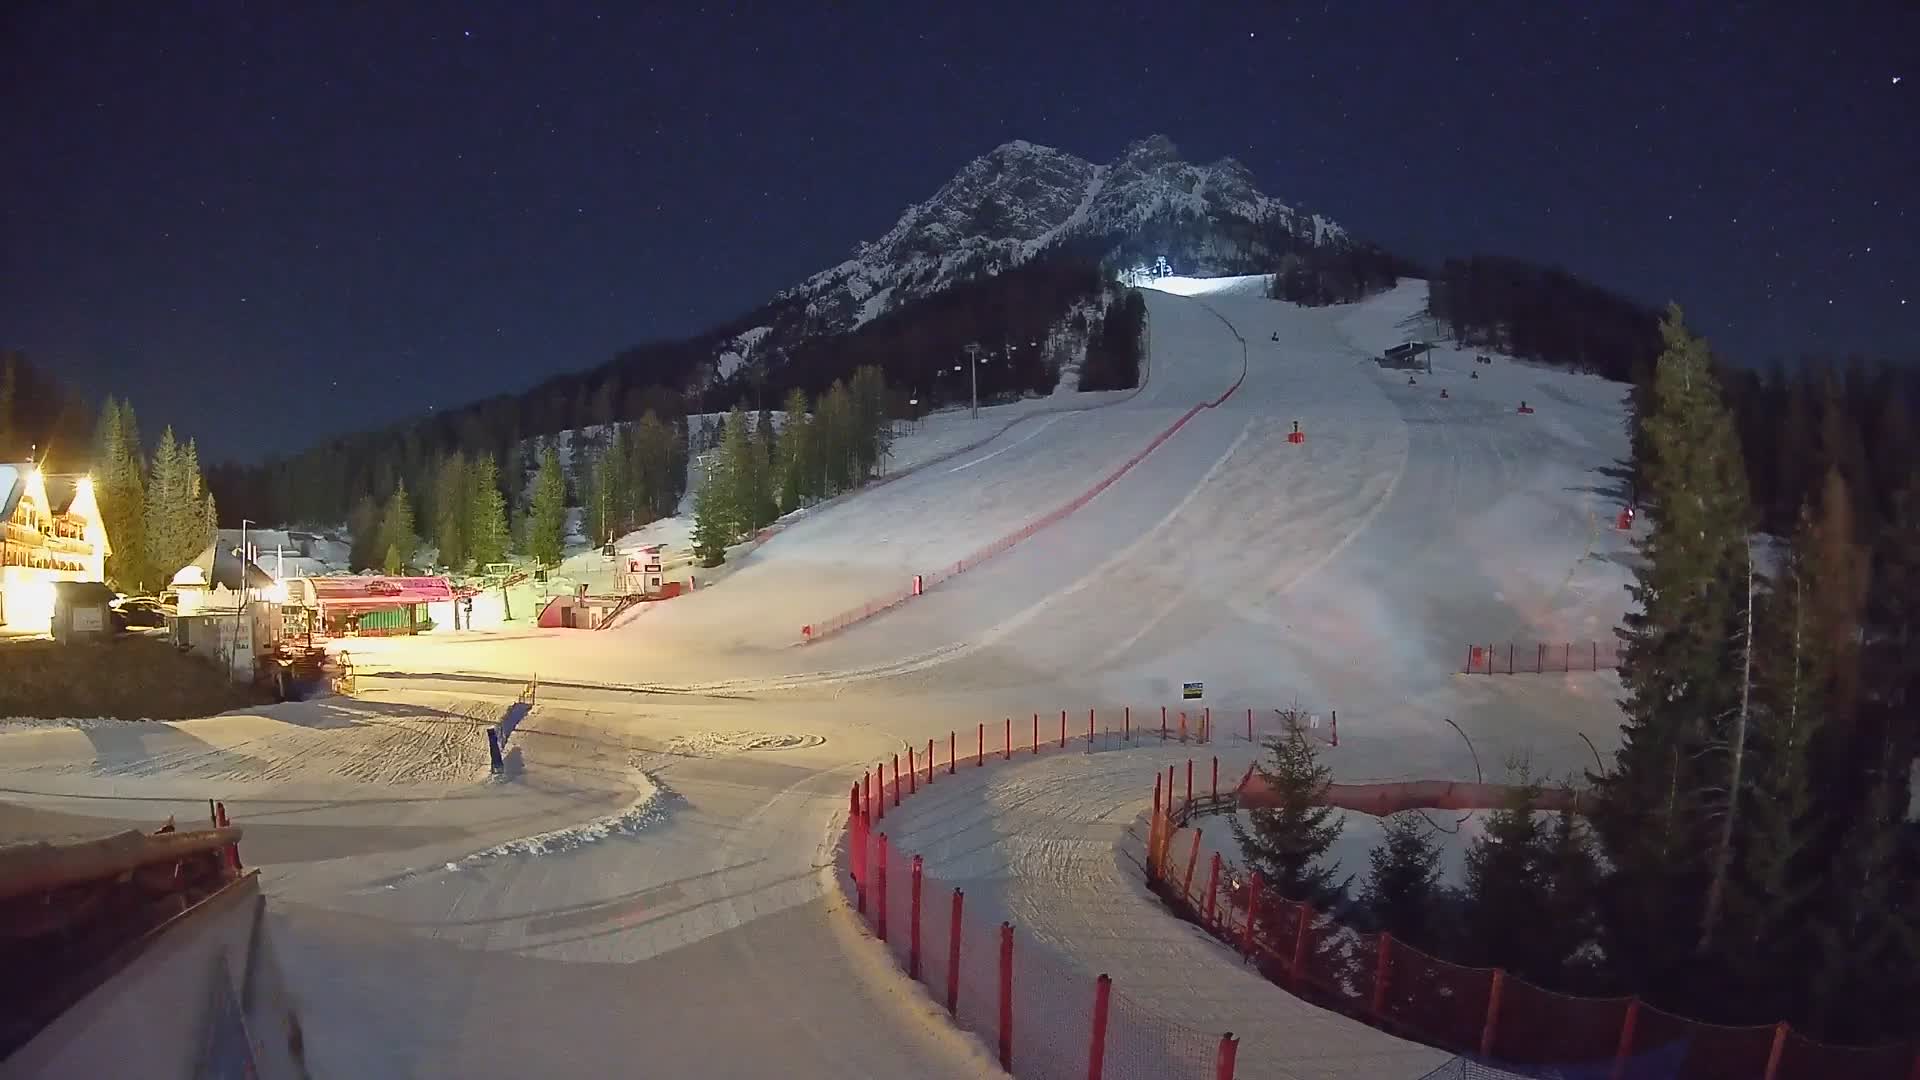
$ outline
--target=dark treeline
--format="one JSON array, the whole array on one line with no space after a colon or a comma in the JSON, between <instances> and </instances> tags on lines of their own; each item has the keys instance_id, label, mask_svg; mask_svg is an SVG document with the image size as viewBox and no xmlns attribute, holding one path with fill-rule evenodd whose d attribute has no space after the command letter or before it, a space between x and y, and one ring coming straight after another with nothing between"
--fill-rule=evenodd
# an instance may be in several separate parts
<instances>
[{"instance_id":1,"label":"dark treeline","mask_svg":"<svg viewBox=\"0 0 1920 1080\"><path fill-rule=\"evenodd\" d=\"M60 382L31 363L23 353L0 349L0 462L25 461L31 451L42 466L53 472L84 471L92 455L93 410L83 399L70 393Z\"/></svg>"},{"instance_id":2,"label":"dark treeline","mask_svg":"<svg viewBox=\"0 0 1920 1080\"><path fill-rule=\"evenodd\" d=\"M1920 827L1908 817L1920 735L1920 472L1908 447L1914 377L1886 370L1809 368L1790 378L1724 373L1674 310L1660 328L1665 346L1633 395L1636 460L1646 514L1622 638L1623 745L1588 781L1596 795L1588 818L1531 812L1538 783L1581 779L1518 775L1515 798L1470 846L1461 888L1440 885L1433 820L1414 813L1392 818L1358 902L1366 917L1407 942L1459 962L1502 967L1537 985L1579 994L1634 994L1667 1011L1718 1024L1789 1023L1804 1036L1837 1043L1876 1043L1920 1036ZM1330 777L1302 740L1288 740L1263 767L1289 805L1257 814L1243 843L1248 860L1292 895L1338 902L1347 891L1315 861L1331 847L1338 823L1314 811L1312 793ZM1779 442L1795 426L1791 451Z\"/></svg>"},{"instance_id":3,"label":"dark treeline","mask_svg":"<svg viewBox=\"0 0 1920 1080\"><path fill-rule=\"evenodd\" d=\"M996 275L972 278L886 314L846 334L810 339L791 350L771 375L767 388L777 396L794 387L816 395L861 367L878 367L901 400L917 396L923 408L968 401L973 391L966 368L968 343L981 345L978 392L982 403L1033 393L1051 393L1061 369L1086 343L1083 389L1108 388L1137 382L1141 343L1138 333L1102 333L1108 310L1136 327L1143 318L1143 305L1130 308L1097 261L1064 254L1045 255ZM1087 372L1100 371L1101 388L1085 386ZM735 381L754 378L749 371Z\"/></svg>"},{"instance_id":4,"label":"dark treeline","mask_svg":"<svg viewBox=\"0 0 1920 1080\"><path fill-rule=\"evenodd\" d=\"M1416 264L1370 244L1351 244L1314 248L1283 256L1269 283L1268 295L1275 299L1311 306L1351 303L1393 287L1404 277L1420 276L1424 271Z\"/></svg>"},{"instance_id":5,"label":"dark treeline","mask_svg":"<svg viewBox=\"0 0 1920 1080\"><path fill-rule=\"evenodd\" d=\"M1634 381L1638 370L1660 352L1657 311L1560 270L1508 257L1477 255L1464 259L1449 259L1431 276L1431 310L1460 344L1497 350L1519 358L1564 366L1623 382Z\"/></svg>"},{"instance_id":6,"label":"dark treeline","mask_svg":"<svg viewBox=\"0 0 1920 1080\"><path fill-rule=\"evenodd\" d=\"M522 494L516 483L534 470L521 447L530 438L594 426L638 422L649 413L684 432L684 416L742 404L755 409L769 407L793 388L817 397L864 366L879 367L889 385L888 416L906 416L916 395L921 409L968 400L965 344L982 345L979 389L982 402L1051 391L1061 367L1087 342L1086 369L1099 388L1134 385L1140 360L1140 335L1124 331L1144 317L1141 305L1120 300L1094 261L1052 254L997 275L969 280L874 320L851 333L803 338L805 318L794 303L782 300L697 338L635 347L596 369L551 378L523 393L503 395L379 429L326 440L308 449L259 464L226 464L212 468L208 477L224 521L337 522L365 498L384 506L403 482L414 493L428 492L446 456L493 459L503 493L516 513ZM716 383L714 360L730 339L755 326L774 327L754 361ZM1102 333L1109 305L1123 323L1119 330ZM791 350L776 343L797 338Z\"/></svg>"}]
</instances>

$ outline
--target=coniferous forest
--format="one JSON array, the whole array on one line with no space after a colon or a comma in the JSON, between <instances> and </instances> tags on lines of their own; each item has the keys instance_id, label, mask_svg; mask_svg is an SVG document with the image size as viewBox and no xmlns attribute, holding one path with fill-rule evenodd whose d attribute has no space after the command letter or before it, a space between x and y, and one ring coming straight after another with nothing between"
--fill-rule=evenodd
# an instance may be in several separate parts
<instances>
[{"instance_id":1,"label":"coniferous forest","mask_svg":"<svg viewBox=\"0 0 1920 1080\"><path fill-rule=\"evenodd\" d=\"M1541 987L1591 995L1634 994L1670 1012L1725 1025L1788 1022L1804 1036L1835 1043L1880 1043L1920 1036L1920 828L1912 813L1920 719L1920 469L1915 469L1910 420L1920 386L1909 369L1809 364L1792 374L1760 375L1721 366L1673 308L1655 327L1661 343L1630 392L1637 500L1644 508L1632 596L1637 608L1622 626L1622 745L1586 777L1533 777L1516 761L1512 804L1490 815L1468 852L1463 887L1441 885L1433 820L1412 812L1393 816L1363 880L1332 884L1317 861L1334 839L1311 810L1312 792L1328 778L1303 739L1277 744L1263 771L1296 805L1258 813L1242 847L1253 866L1321 901L1355 890L1361 916L1413 945L1462 963L1502 967ZM1543 782L1592 787L1593 811L1584 818L1532 810Z\"/></svg>"}]
</instances>

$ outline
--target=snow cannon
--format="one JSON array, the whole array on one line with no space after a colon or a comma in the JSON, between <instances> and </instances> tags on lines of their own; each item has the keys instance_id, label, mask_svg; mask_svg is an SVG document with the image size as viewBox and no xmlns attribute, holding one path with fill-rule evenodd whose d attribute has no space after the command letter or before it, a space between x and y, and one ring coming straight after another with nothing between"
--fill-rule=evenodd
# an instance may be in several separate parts
<instances>
[{"instance_id":1,"label":"snow cannon","mask_svg":"<svg viewBox=\"0 0 1920 1080\"><path fill-rule=\"evenodd\" d=\"M1632 508L1628 507L1621 510L1617 516L1616 524L1616 528L1620 530L1630 530L1632 526L1634 518L1634 512Z\"/></svg>"},{"instance_id":2,"label":"snow cannon","mask_svg":"<svg viewBox=\"0 0 1920 1080\"><path fill-rule=\"evenodd\" d=\"M1417 385L1417 381L1413 376L1409 376L1407 381L1409 385Z\"/></svg>"},{"instance_id":3,"label":"snow cannon","mask_svg":"<svg viewBox=\"0 0 1920 1080\"><path fill-rule=\"evenodd\" d=\"M1443 387L1440 391L1439 395L1441 399L1448 399L1449 395L1447 389Z\"/></svg>"},{"instance_id":4,"label":"snow cannon","mask_svg":"<svg viewBox=\"0 0 1920 1080\"><path fill-rule=\"evenodd\" d=\"M1477 370L1470 373L1470 378L1477 380L1478 376Z\"/></svg>"},{"instance_id":5,"label":"snow cannon","mask_svg":"<svg viewBox=\"0 0 1920 1080\"><path fill-rule=\"evenodd\" d=\"M1299 429L1299 423L1297 420L1292 423L1293 430L1287 435L1287 441L1291 444L1299 445L1304 443L1304 435Z\"/></svg>"},{"instance_id":6,"label":"snow cannon","mask_svg":"<svg viewBox=\"0 0 1920 1080\"><path fill-rule=\"evenodd\" d=\"M1520 403L1517 411L1521 414L1532 414L1535 410L1524 401L1523 399Z\"/></svg>"},{"instance_id":7,"label":"snow cannon","mask_svg":"<svg viewBox=\"0 0 1920 1080\"><path fill-rule=\"evenodd\" d=\"M804 641L811 641L813 636L813 627L809 624L802 627L802 635Z\"/></svg>"}]
</instances>

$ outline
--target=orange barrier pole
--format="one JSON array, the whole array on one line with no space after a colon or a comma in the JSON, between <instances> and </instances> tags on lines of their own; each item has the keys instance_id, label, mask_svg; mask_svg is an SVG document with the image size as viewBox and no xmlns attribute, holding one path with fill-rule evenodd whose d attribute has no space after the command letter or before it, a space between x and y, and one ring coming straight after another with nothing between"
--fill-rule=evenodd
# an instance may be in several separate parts
<instances>
[{"instance_id":1,"label":"orange barrier pole","mask_svg":"<svg viewBox=\"0 0 1920 1080\"><path fill-rule=\"evenodd\" d=\"M1776 1024L1769 1056L1763 1076L1764 1080L1777 1080L1784 1052L1789 1025L1786 1021L1781 1021Z\"/></svg>"},{"instance_id":2,"label":"orange barrier pole","mask_svg":"<svg viewBox=\"0 0 1920 1080\"><path fill-rule=\"evenodd\" d=\"M1216 1056L1215 1071L1215 1080L1234 1080L1238 1041L1230 1031L1222 1035Z\"/></svg>"},{"instance_id":3,"label":"orange barrier pole","mask_svg":"<svg viewBox=\"0 0 1920 1080\"><path fill-rule=\"evenodd\" d=\"M1376 963L1375 981L1371 1004L1371 1015L1377 1020L1381 1017L1385 1010L1390 972L1392 939L1390 932L1382 931L1379 935Z\"/></svg>"},{"instance_id":4,"label":"orange barrier pole","mask_svg":"<svg viewBox=\"0 0 1920 1080\"><path fill-rule=\"evenodd\" d=\"M1631 1054L1634 1041L1640 1004L1640 999L1636 996L1631 998L1623 1020L1613 1065L1610 1075L1610 1080L1623 1080L1628 1060ZM1916 1057L1916 1077L1920 1079L1920 1057Z\"/></svg>"},{"instance_id":5,"label":"orange barrier pole","mask_svg":"<svg viewBox=\"0 0 1920 1080\"><path fill-rule=\"evenodd\" d=\"M1201 842L1201 830L1195 829L1183 882L1182 896L1190 903L1192 898L1191 888Z\"/></svg>"},{"instance_id":6,"label":"orange barrier pole","mask_svg":"<svg viewBox=\"0 0 1920 1080\"><path fill-rule=\"evenodd\" d=\"M909 787L909 795L917 791L917 781L918 771L915 760L915 749L910 745L907 751L908 761L907 778Z\"/></svg>"},{"instance_id":7,"label":"orange barrier pole","mask_svg":"<svg viewBox=\"0 0 1920 1080\"><path fill-rule=\"evenodd\" d=\"M1504 969L1494 968L1489 999L1480 1046L1481 1057L1491 1057L1496 1034L1506 975Z\"/></svg>"}]
</instances>

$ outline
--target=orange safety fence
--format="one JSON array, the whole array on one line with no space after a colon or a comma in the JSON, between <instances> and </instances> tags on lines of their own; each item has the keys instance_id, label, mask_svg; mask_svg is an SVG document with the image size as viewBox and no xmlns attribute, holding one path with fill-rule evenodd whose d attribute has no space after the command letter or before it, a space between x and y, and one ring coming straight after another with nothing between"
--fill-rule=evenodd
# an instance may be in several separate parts
<instances>
[{"instance_id":1,"label":"orange safety fence","mask_svg":"<svg viewBox=\"0 0 1920 1080\"><path fill-rule=\"evenodd\" d=\"M1470 643L1464 647L1463 674L1545 674L1618 669L1623 649L1619 641L1588 640L1572 642L1506 642Z\"/></svg>"},{"instance_id":2,"label":"orange safety fence","mask_svg":"<svg viewBox=\"0 0 1920 1080\"><path fill-rule=\"evenodd\" d=\"M1310 1000L1412 1039L1492 1063L1444 1075L1558 1075L1630 1080L1669 1078L1800 1080L1842 1076L1859 1080L1920 1080L1920 1047L1908 1044L1856 1047L1819 1043L1785 1025L1727 1026L1681 1017L1631 997L1599 998L1565 994L1531 985L1501 970L1458 965L1399 942L1386 933L1360 931L1311 906L1264 890L1257 874L1247 875L1217 853L1204 850L1190 821L1202 814L1233 814L1239 807L1235 792L1191 797L1165 791L1164 774L1157 782L1144 862L1148 885L1169 907L1251 962L1270 980Z\"/></svg>"},{"instance_id":3,"label":"orange safety fence","mask_svg":"<svg viewBox=\"0 0 1920 1080\"><path fill-rule=\"evenodd\" d=\"M845 865L852 882L855 911L897 962L960 1027L977 1035L1013 1076L1067 1080L1114 1078L1232 1080L1238 1043L1230 1034L1201 1032L1170 1020L1104 976L1083 971L1006 920L1008 913L987 896L968 897L960 888L927 872L923 859L889 842L885 817L924 787L937 787L944 776L1012 758L1006 741L1014 725L1004 721L999 746L985 738L987 725L980 725L963 756L958 731L944 741L932 740L932 753L883 762L850 788ZM1018 748L1023 755L1060 751L1061 745L1050 731ZM1085 752L1092 744L1084 734L1066 741L1069 752Z\"/></svg>"}]
</instances>

